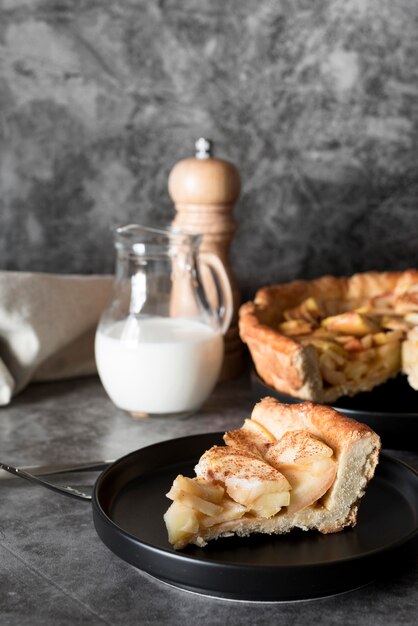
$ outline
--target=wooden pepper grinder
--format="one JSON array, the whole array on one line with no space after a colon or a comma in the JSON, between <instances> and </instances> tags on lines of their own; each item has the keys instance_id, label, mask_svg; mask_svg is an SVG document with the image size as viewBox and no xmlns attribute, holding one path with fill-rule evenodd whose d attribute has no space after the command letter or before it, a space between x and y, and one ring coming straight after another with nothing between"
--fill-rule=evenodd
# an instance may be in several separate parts
<instances>
[{"instance_id":1,"label":"wooden pepper grinder","mask_svg":"<svg viewBox=\"0 0 418 626\"><path fill-rule=\"evenodd\" d=\"M238 170L231 162L213 157L213 146L211 141L201 137L195 144L195 157L182 160L176 164L170 172L168 186L170 196L176 208L176 214L172 225L190 233L199 233L203 235L201 250L214 253L221 259L228 275L233 295L234 309L232 321L225 337L225 355L220 380L228 380L239 375L243 368L243 349L238 330L238 311L240 304L240 297L237 283L229 261L229 250L231 242L237 228L237 224L232 214L234 204L238 199L240 191L240 178ZM201 275L210 300L214 296L212 283L209 283L210 277Z\"/></svg>"}]
</instances>

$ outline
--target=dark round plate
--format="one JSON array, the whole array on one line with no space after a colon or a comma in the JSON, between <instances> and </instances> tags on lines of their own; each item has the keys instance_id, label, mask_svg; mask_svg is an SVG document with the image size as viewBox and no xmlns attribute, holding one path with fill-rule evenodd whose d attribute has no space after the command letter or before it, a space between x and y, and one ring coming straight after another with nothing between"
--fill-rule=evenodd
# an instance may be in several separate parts
<instances>
[{"instance_id":1,"label":"dark round plate","mask_svg":"<svg viewBox=\"0 0 418 626\"><path fill-rule=\"evenodd\" d=\"M395 449L418 450L418 392L413 390L409 385L405 376L399 376L377 387L369 392L364 392L352 397L343 397L339 399L332 406L344 414L368 425L380 435L384 447ZM298 403L304 400L283 393L266 384L253 369L251 374L252 386L258 399L270 395L286 403Z\"/></svg>"},{"instance_id":2,"label":"dark round plate","mask_svg":"<svg viewBox=\"0 0 418 626\"><path fill-rule=\"evenodd\" d=\"M96 529L103 542L121 558L160 580L188 591L230 599L250 601L289 601L321 597L351 590L369 583L383 571L392 571L397 563L405 563L406 555L412 556L418 548L418 474L406 465L383 454L376 475L370 484L361 505L357 527L330 535L296 530L286 535L277 536L253 535L247 538L230 537L211 542L204 548L189 546L181 551L174 551L168 542L163 516L171 502L165 497L177 473L194 476L193 468L201 454L213 445L222 443L222 434L205 434L166 441L138 450L116 461L96 481L93 498L93 516Z\"/></svg>"}]
</instances>

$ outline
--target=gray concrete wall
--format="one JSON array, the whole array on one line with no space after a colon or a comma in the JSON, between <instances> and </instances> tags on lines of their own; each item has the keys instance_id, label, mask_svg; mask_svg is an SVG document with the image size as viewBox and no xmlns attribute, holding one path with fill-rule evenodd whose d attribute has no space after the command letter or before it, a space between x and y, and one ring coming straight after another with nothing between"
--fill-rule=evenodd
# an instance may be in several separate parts
<instances>
[{"instance_id":1,"label":"gray concrete wall","mask_svg":"<svg viewBox=\"0 0 418 626\"><path fill-rule=\"evenodd\" d=\"M264 283L327 273L343 274L370 268L385 269L418 266L418 2L412 0L239 0L0 0L0 269L90 273L113 271L112 226L133 221L157 225L172 219L173 211L167 191L167 175L175 162L191 153L195 137L206 134L216 142L217 154L236 162L241 172L244 188L235 212L240 226L230 255L244 296Z\"/></svg>"}]
</instances>

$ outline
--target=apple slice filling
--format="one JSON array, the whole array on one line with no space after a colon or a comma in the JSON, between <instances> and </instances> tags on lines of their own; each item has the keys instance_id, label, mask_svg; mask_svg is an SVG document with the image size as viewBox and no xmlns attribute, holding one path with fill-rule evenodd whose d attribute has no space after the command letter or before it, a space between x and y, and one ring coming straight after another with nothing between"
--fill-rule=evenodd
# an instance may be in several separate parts
<instances>
[{"instance_id":1,"label":"apple slice filling","mask_svg":"<svg viewBox=\"0 0 418 626\"><path fill-rule=\"evenodd\" d=\"M288 513L294 513L312 505L324 496L334 482L337 471L337 463L333 457L333 450L308 432L300 431L287 431L281 439L274 443L269 445L266 451L265 458L272 466L277 468L286 478L292 487L290 503L288 509Z\"/></svg>"},{"instance_id":2,"label":"apple slice filling","mask_svg":"<svg viewBox=\"0 0 418 626\"><path fill-rule=\"evenodd\" d=\"M327 301L319 302L310 297L297 306L283 312L283 320L278 327L281 332L305 345L311 345L315 348L318 358L319 368L325 385L334 386L351 384L384 375L388 377L398 372L401 367L401 345L408 332L417 322L417 314L410 313L401 317L396 308L396 303L393 297L389 298L387 293L358 305L355 309L341 312L345 304L340 302L340 312L329 315L330 309L335 308L335 303L329 308Z\"/></svg>"},{"instance_id":3,"label":"apple slice filling","mask_svg":"<svg viewBox=\"0 0 418 626\"><path fill-rule=\"evenodd\" d=\"M253 419L245 420L242 429L227 432L224 437L227 446L215 446L204 453L195 469L197 477L191 478L178 475L167 495L173 502L164 516L170 541L177 550L189 543L193 537L198 538L200 532L220 524L239 520L244 517L255 517L267 519L285 512L294 513L315 504L331 487L336 477L337 465L331 448L306 431L288 431L279 440L262 425Z\"/></svg>"},{"instance_id":4,"label":"apple slice filling","mask_svg":"<svg viewBox=\"0 0 418 626\"><path fill-rule=\"evenodd\" d=\"M247 449L240 448L233 446L216 446L204 453L195 469L197 476L204 478L209 481L214 480L222 483L228 496L233 500L251 510L255 510L259 516L267 518L277 513L281 508L289 503L290 497L290 485L284 476L276 469ZM263 497L267 495L274 495L274 498L265 499L267 509L263 510Z\"/></svg>"}]
</instances>

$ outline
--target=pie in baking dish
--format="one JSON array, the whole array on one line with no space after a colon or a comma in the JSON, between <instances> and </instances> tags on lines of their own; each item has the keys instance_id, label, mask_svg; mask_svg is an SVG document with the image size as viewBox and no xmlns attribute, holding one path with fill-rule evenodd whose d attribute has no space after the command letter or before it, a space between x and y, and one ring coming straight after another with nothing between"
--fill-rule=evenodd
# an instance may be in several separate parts
<instances>
[{"instance_id":1,"label":"pie in baking dish","mask_svg":"<svg viewBox=\"0 0 418 626\"><path fill-rule=\"evenodd\" d=\"M257 293L254 300L241 306L239 323L241 339L248 345L257 372L266 383L279 391L306 400L330 404L343 395L351 396L363 391L368 391L400 372L407 373L409 384L418 390L418 270L409 270L404 272L369 272L341 278L327 276L311 281L296 281L262 288Z\"/></svg>"},{"instance_id":2,"label":"pie in baking dish","mask_svg":"<svg viewBox=\"0 0 418 626\"><path fill-rule=\"evenodd\" d=\"M315 529L323 533L333 533L356 524L358 507L367 485L374 473L380 450L380 439L370 428L340 414L334 409L308 402L291 405L283 404L267 396L253 408L251 419L246 419L241 429L226 432L224 436L225 446L214 446L203 454L195 468L196 477L177 476L167 496L173 501L164 516L169 538L175 549L180 549L189 544L204 546L209 540L233 535L246 536L253 533L284 534L295 528L306 530Z\"/></svg>"}]
</instances>

